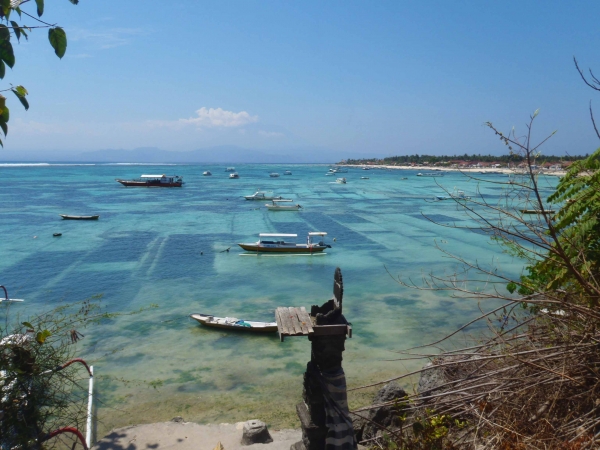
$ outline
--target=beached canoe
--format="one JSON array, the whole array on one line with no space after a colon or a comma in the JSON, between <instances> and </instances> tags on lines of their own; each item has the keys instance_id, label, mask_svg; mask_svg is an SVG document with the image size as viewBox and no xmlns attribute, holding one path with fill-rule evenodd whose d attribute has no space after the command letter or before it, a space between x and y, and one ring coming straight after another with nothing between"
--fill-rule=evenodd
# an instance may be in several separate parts
<instances>
[{"instance_id":1,"label":"beached canoe","mask_svg":"<svg viewBox=\"0 0 600 450\"><path fill-rule=\"evenodd\" d=\"M233 330L253 332L264 333L273 332L277 331L277 322L265 322L249 321L231 317L216 317L211 315L201 314L191 314L190 317L202 324L209 327Z\"/></svg>"}]
</instances>

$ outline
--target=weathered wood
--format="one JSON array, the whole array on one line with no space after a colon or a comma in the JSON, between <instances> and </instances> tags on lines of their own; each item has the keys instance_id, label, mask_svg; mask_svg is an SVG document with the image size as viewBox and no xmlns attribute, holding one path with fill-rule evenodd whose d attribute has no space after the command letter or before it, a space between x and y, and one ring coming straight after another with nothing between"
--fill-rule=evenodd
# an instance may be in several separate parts
<instances>
[{"instance_id":1,"label":"weathered wood","mask_svg":"<svg viewBox=\"0 0 600 450\"><path fill-rule=\"evenodd\" d=\"M302 328L302 327L298 318L297 309L293 307L290 307L289 310L290 317L294 331L296 335L302 335L304 334Z\"/></svg>"},{"instance_id":2,"label":"weathered wood","mask_svg":"<svg viewBox=\"0 0 600 450\"><path fill-rule=\"evenodd\" d=\"M348 326L345 324L341 324L337 325L314 325L314 336L339 335L346 335L348 331Z\"/></svg>"},{"instance_id":3,"label":"weathered wood","mask_svg":"<svg viewBox=\"0 0 600 450\"><path fill-rule=\"evenodd\" d=\"M279 308L276 308L275 313L275 317L277 324L278 328L278 332L280 339L281 342L285 341L284 340L283 324L279 313Z\"/></svg>"},{"instance_id":4,"label":"weathered wood","mask_svg":"<svg viewBox=\"0 0 600 450\"><path fill-rule=\"evenodd\" d=\"M291 322L289 318L289 311L287 307L278 307L276 311L279 315L281 321L282 327L282 333L285 335L291 335L290 330L291 326Z\"/></svg>"},{"instance_id":5,"label":"weathered wood","mask_svg":"<svg viewBox=\"0 0 600 450\"><path fill-rule=\"evenodd\" d=\"M298 316L301 323L303 327L303 333L306 327L306 333L307 335L311 335L315 332L314 331L312 327L312 320L305 308L306 307L301 307L299 313L298 311Z\"/></svg>"}]
</instances>

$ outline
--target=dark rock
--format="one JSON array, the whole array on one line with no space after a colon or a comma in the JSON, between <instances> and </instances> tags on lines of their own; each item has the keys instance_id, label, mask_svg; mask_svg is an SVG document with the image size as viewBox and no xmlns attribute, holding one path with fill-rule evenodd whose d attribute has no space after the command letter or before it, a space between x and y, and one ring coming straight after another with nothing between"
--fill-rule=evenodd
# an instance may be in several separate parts
<instances>
[{"instance_id":1,"label":"dark rock","mask_svg":"<svg viewBox=\"0 0 600 450\"><path fill-rule=\"evenodd\" d=\"M183 417L179 416L177 416L171 419L172 422L180 423L183 423L184 421Z\"/></svg>"},{"instance_id":2,"label":"dark rock","mask_svg":"<svg viewBox=\"0 0 600 450\"><path fill-rule=\"evenodd\" d=\"M369 410L366 422L364 426L361 440L371 439L381 434L380 431L384 429L394 429L400 426L400 421L399 417L402 413L404 408L403 399L408 395L397 382L390 382L379 391L374 398L373 405L377 405L396 401L397 403Z\"/></svg>"},{"instance_id":3,"label":"dark rock","mask_svg":"<svg viewBox=\"0 0 600 450\"><path fill-rule=\"evenodd\" d=\"M429 369L426 368L432 366L431 362L424 366L425 371L421 372L418 384L417 389L418 394L423 397L426 397L433 394L436 388L440 386L446 382L446 377L442 368L437 367L433 367Z\"/></svg>"},{"instance_id":4,"label":"dark rock","mask_svg":"<svg viewBox=\"0 0 600 450\"><path fill-rule=\"evenodd\" d=\"M266 424L264 422L254 419L256 420L250 420L244 423L243 429L243 433L241 443L243 445L250 445L258 443L269 443L273 441L273 440L268 431Z\"/></svg>"}]
</instances>

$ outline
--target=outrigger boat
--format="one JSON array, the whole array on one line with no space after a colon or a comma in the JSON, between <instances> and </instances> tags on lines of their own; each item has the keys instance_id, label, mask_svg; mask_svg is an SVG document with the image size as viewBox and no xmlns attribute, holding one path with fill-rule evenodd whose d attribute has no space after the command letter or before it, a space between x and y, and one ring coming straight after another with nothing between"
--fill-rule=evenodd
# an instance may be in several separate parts
<instances>
[{"instance_id":1,"label":"outrigger boat","mask_svg":"<svg viewBox=\"0 0 600 450\"><path fill-rule=\"evenodd\" d=\"M290 199L273 199L271 204L265 204L266 208L273 211L297 211L303 207L298 204L282 204L288 202L294 202Z\"/></svg>"},{"instance_id":2,"label":"outrigger boat","mask_svg":"<svg viewBox=\"0 0 600 450\"><path fill-rule=\"evenodd\" d=\"M84 216L80 216L68 215L60 214L61 217L65 220L98 220L99 216L99 215Z\"/></svg>"},{"instance_id":3,"label":"outrigger boat","mask_svg":"<svg viewBox=\"0 0 600 450\"><path fill-rule=\"evenodd\" d=\"M234 330L262 333L275 332L277 331L277 322L262 322L242 320L236 318L228 317L223 318L205 314L191 314L190 317L202 324L209 327Z\"/></svg>"},{"instance_id":4,"label":"outrigger boat","mask_svg":"<svg viewBox=\"0 0 600 450\"><path fill-rule=\"evenodd\" d=\"M116 179L116 181L122 184L127 187L181 187L184 183L181 176L176 175L168 176L163 174L153 175L147 175L143 174L139 179L130 180L126 180Z\"/></svg>"},{"instance_id":5,"label":"outrigger boat","mask_svg":"<svg viewBox=\"0 0 600 450\"><path fill-rule=\"evenodd\" d=\"M252 243L241 243L237 244L244 250L254 252L277 253L315 253L322 252L327 248L331 248L331 246L324 243L324 237L328 234L325 232L308 232L307 241L304 245L293 242L286 242L284 238L295 238L299 235L293 234L263 233L259 234L259 241ZM313 239L319 237L318 243L314 243Z\"/></svg>"},{"instance_id":6,"label":"outrigger boat","mask_svg":"<svg viewBox=\"0 0 600 450\"><path fill-rule=\"evenodd\" d=\"M456 190L448 196L436 196L437 201L438 200L470 200L471 198L472 197L466 195L464 191L460 190Z\"/></svg>"},{"instance_id":7,"label":"outrigger boat","mask_svg":"<svg viewBox=\"0 0 600 450\"><path fill-rule=\"evenodd\" d=\"M247 196L243 196L247 200L280 200L283 198L280 196L275 196L271 194L274 194L270 191L263 191L257 190L254 194Z\"/></svg>"}]
</instances>

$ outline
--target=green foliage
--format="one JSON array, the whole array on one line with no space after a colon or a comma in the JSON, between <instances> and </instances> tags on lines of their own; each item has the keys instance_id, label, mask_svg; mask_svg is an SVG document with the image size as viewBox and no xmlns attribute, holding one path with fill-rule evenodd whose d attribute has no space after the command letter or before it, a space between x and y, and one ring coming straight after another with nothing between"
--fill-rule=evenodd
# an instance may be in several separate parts
<instances>
[{"instance_id":1,"label":"green foliage","mask_svg":"<svg viewBox=\"0 0 600 450\"><path fill-rule=\"evenodd\" d=\"M21 21L23 11L20 9L24 6L28 6L29 2L15 2L11 3L11 0L0 0L0 22L5 22L5 25L0 23L0 79L4 78L6 71L6 66L13 68L16 61L14 50L11 41L11 34L12 32L19 42L23 35L28 40L28 32L32 32L32 28L48 28L48 38L51 46L54 50L55 54L60 58L64 57L67 47L67 37L65 31L60 27L49 24L36 18L31 13L25 16L38 22L34 27L22 24L14 20L9 20L12 11L16 11ZM29 101L26 99L27 91L23 86L18 86L0 90L0 92L11 91L15 94L25 110L29 110ZM2 96L2 107L0 121L0 128L6 137L8 131L9 111L5 104L5 98ZM35 0L37 17L41 17L44 13L44 0ZM78 0L68 0L73 4L78 4ZM4 146L2 140L0 140L0 146Z\"/></svg>"},{"instance_id":2,"label":"green foliage","mask_svg":"<svg viewBox=\"0 0 600 450\"><path fill-rule=\"evenodd\" d=\"M513 165L527 161L525 157L514 152L510 154L498 156L477 154L451 155L403 155L383 158L383 159L374 158L354 159L348 159L345 163L352 164L366 164L370 163L386 165L427 164L437 164L444 165L453 162L463 161L468 163L485 162L496 162L505 165L509 164ZM553 163L576 161L585 158L585 156L567 156L537 155L536 164Z\"/></svg>"},{"instance_id":3,"label":"green foliage","mask_svg":"<svg viewBox=\"0 0 600 450\"><path fill-rule=\"evenodd\" d=\"M49 28L48 36L50 43L54 49L56 54L59 58L63 57L66 51L67 45L67 39L66 34L63 29L59 27Z\"/></svg>"},{"instance_id":4,"label":"green foliage","mask_svg":"<svg viewBox=\"0 0 600 450\"><path fill-rule=\"evenodd\" d=\"M413 419L412 426L408 429L402 428L399 434L393 437L387 436L383 443L384 450L456 450L458 447L453 443L453 439L450 437L451 431L457 431L467 427L467 422L456 419L449 415L445 414L436 414L432 409L426 409L422 415L416 415ZM399 417L402 422L406 421L406 414Z\"/></svg>"},{"instance_id":5,"label":"green foliage","mask_svg":"<svg viewBox=\"0 0 600 450\"><path fill-rule=\"evenodd\" d=\"M560 289L571 295L571 298L586 297L585 302L590 306L596 305L599 299L594 295L588 295L593 291L597 291L600 271L600 150L598 150L584 159L574 163L560 181L555 191L548 199L549 203L563 205L554 217L553 230L559 241L554 243L547 257L527 267L528 274L521 277L518 292L522 295L528 295L535 291L541 292ZM512 283L506 286L510 293L516 289Z\"/></svg>"}]
</instances>

